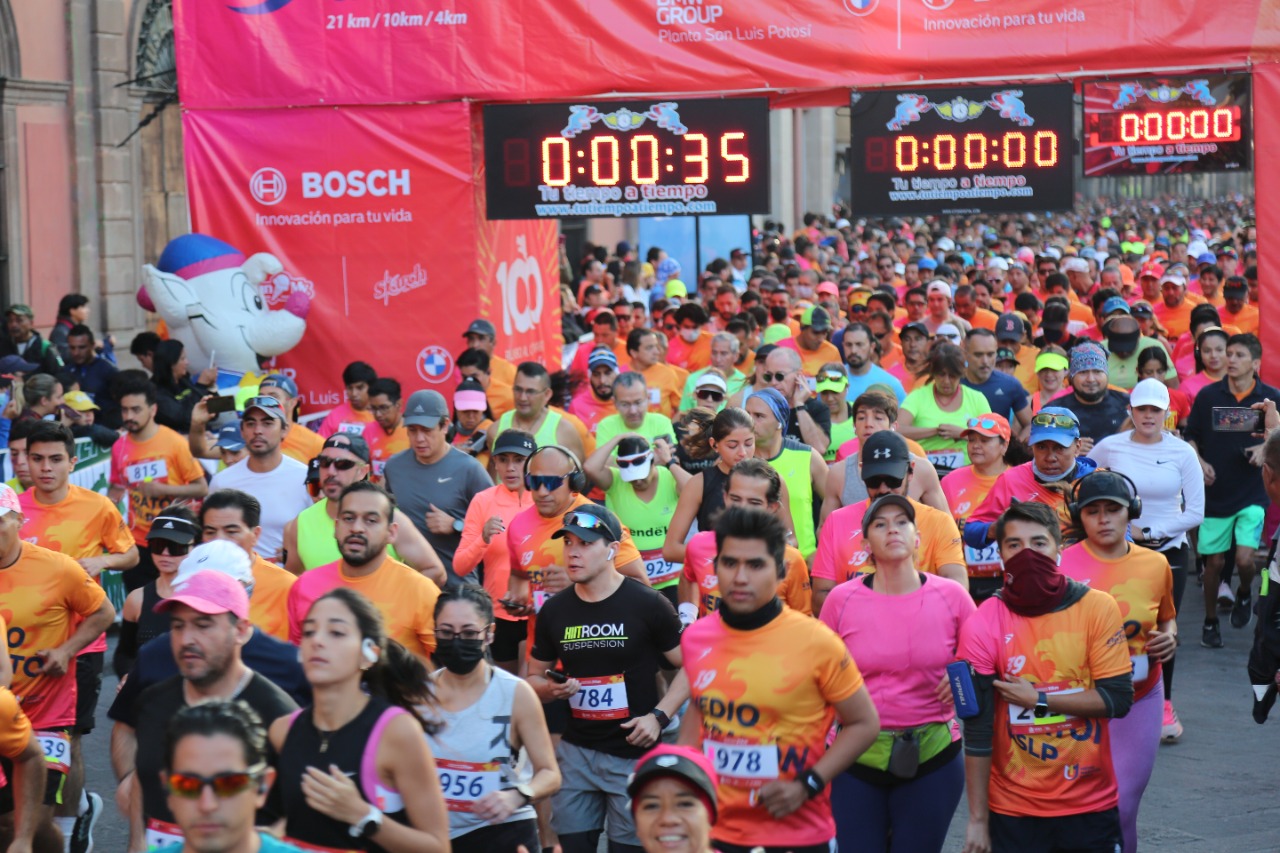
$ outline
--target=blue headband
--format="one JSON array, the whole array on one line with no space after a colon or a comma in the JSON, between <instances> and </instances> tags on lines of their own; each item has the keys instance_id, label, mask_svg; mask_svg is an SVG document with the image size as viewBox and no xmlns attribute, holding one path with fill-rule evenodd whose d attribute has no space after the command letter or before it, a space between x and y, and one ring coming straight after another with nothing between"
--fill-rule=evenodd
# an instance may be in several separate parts
<instances>
[{"instance_id":1,"label":"blue headband","mask_svg":"<svg viewBox=\"0 0 1280 853\"><path fill-rule=\"evenodd\" d=\"M783 395L773 387L767 387L760 390L755 391L747 398L756 397L761 399L767 404L779 423L785 428L789 422L790 406Z\"/></svg>"}]
</instances>

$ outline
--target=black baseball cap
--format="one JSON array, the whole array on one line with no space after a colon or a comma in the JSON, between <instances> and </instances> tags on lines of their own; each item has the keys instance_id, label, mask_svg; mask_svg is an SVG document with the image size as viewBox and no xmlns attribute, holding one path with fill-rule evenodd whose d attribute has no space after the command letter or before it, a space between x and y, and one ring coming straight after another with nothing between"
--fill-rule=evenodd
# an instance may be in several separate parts
<instances>
[{"instance_id":1,"label":"black baseball cap","mask_svg":"<svg viewBox=\"0 0 1280 853\"><path fill-rule=\"evenodd\" d=\"M910 499L902 495L891 493L877 498L866 511L862 520L862 530L864 537L875 518L882 510L889 506L897 506L902 508L910 521L915 522L915 508Z\"/></svg>"},{"instance_id":2,"label":"black baseball cap","mask_svg":"<svg viewBox=\"0 0 1280 853\"><path fill-rule=\"evenodd\" d=\"M1024 334L1024 325L1022 319L1013 313L1007 313L1000 316L997 321L995 333L998 341L1022 341Z\"/></svg>"},{"instance_id":3,"label":"black baseball cap","mask_svg":"<svg viewBox=\"0 0 1280 853\"><path fill-rule=\"evenodd\" d=\"M333 448L345 450L355 455L367 464L371 459L371 453L367 442L362 436L348 433L338 432L329 436L323 444L323 449Z\"/></svg>"},{"instance_id":4,"label":"black baseball cap","mask_svg":"<svg viewBox=\"0 0 1280 853\"><path fill-rule=\"evenodd\" d=\"M894 430L883 430L872 435L862 442L860 454L862 479L865 481L875 477L889 477L897 479L905 479L910 465L910 455L905 439Z\"/></svg>"},{"instance_id":5,"label":"black baseball cap","mask_svg":"<svg viewBox=\"0 0 1280 853\"><path fill-rule=\"evenodd\" d=\"M596 541L604 538L615 543L622 539L622 528L621 523L615 514L604 506L589 503L567 511L563 517L563 527L552 534L552 538L561 538L569 532L586 541Z\"/></svg>"},{"instance_id":6,"label":"black baseball cap","mask_svg":"<svg viewBox=\"0 0 1280 853\"><path fill-rule=\"evenodd\" d=\"M1129 508L1133 498L1130 488L1121 475L1109 470L1096 470L1079 480L1075 496L1076 507L1080 508L1097 501L1108 500Z\"/></svg>"},{"instance_id":7,"label":"black baseball cap","mask_svg":"<svg viewBox=\"0 0 1280 853\"><path fill-rule=\"evenodd\" d=\"M493 324L489 321L483 318L479 318L472 321L463 334L464 337L474 334L484 335L489 337L496 338L496 330Z\"/></svg>"},{"instance_id":8,"label":"black baseball cap","mask_svg":"<svg viewBox=\"0 0 1280 853\"><path fill-rule=\"evenodd\" d=\"M899 333L899 337L911 331L917 332L922 335L927 339L931 337L927 326L922 322L915 321L905 324L901 329Z\"/></svg>"},{"instance_id":9,"label":"black baseball cap","mask_svg":"<svg viewBox=\"0 0 1280 853\"><path fill-rule=\"evenodd\" d=\"M492 456L507 453L516 454L527 458L535 452L537 447L534 437L528 433L520 430L508 429L497 436L492 449Z\"/></svg>"},{"instance_id":10,"label":"black baseball cap","mask_svg":"<svg viewBox=\"0 0 1280 853\"><path fill-rule=\"evenodd\" d=\"M1121 317L1114 318L1106 323L1104 330L1110 352L1122 358L1127 357L1137 350L1141 334L1140 325L1131 317Z\"/></svg>"},{"instance_id":11,"label":"black baseball cap","mask_svg":"<svg viewBox=\"0 0 1280 853\"><path fill-rule=\"evenodd\" d=\"M196 541L201 531L198 525L184 518L162 514L154 519L147 535L147 540L158 539L170 541L180 544L189 545Z\"/></svg>"}]
</instances>

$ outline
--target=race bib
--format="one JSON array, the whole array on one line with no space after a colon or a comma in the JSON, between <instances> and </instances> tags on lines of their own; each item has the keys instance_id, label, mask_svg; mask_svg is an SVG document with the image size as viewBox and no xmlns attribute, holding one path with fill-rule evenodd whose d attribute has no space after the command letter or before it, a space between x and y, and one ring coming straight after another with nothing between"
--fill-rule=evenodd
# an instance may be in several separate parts
<instances>
[{"instance_id":1,"label":"race bib","mask_svg":"<svg viewBox=\"0 0 1280 853\"><path fill-rule=\"evenodd\" d=\"M540 612L547 599L550 597L550 594L543 590L533 590L532 595L535 613Z\"/></svg>"},{"instance_id":2,"label":"race bib","mask_svg":"<svg viewBox=\"0 0 1280 853\"><path fill-rule=\"evenodd\" d=\"M644 561L647 576L652 586L667 581L677 576L682 568L682 564L672 562L664 559L660 548L652 551L641 552L641 556Z\"/></svg>"},{"instance_id":3,"label":"race bib","mask_svg":"<svg viewBox=\"0 0 1280 853\"><path fill-rule=\"evenodd\" d=\"M363 435L365 424L360 422L352 423L344 423L346 422L340 424L338 432L353 435Z\"/></svg>"},{"instance_id":4,"label":"race bib","mask_svg":"<svg viewBox=\"0 0 1280 853\"><path fill-rule=\"evenodd\" d=\"M580 690L568 699L573 716L579 719L592 720L625 719L630 716L625 680L624 676L620 674L611 676L579 678Z\"/></svg>"},{"instance_id":5,"label":"race bib","mask_svg":"<svg viewBox=\"0 0 1280 853\"><path fill-rule=\"evenodd\" d=\"M170 845L183 843L184 836L179 826L152 818L148 818L146 822L145 835L145 841L148 851L153 851Z\"/></svg>"},{"instance_id":6,"label":"race bib","mask_svg":"<svg viewBox=\"0 0 1280 853\"><path fill-rule=\"evenodd\" d=\"M386 464L386 460L374 460L372 466L373 476L378 479L382 479Z\"/></svg>"},{"instance_id":7,"label":"race bib","mask_svg":"<svg viewBox=\"0 0 1280 853\"><path fill-rule=\"evenodd\" d=\"M741 741L720 741L708 739L704 741L704 750L713 762L721 782L742 787L758 787L770 780L777 779L779 775L778 748L775 744L758 744Z\"/></svg>"},{"instance_id":8,"label":"race bib","mask_svg":"<svg viewBox=\"0 0 1280 853\"><path fill-rule=\"evenodd\" d=\"M948 451L933 451L926 454L928 460L934 467L953 469L961 467L965 464L964 459L964 454L957 450L950 450Z\"/></svg>"},{"instance_id":9,"label":"race bib","mask_svg":"<svg viewBox=\"0 0 1280 853\"><path fill-rule=\"evenodd\" d=\"M648 390L648 400L650 405L659 405L661 402L661 389L656 387L650 387Z\"/></svg>"},{"instance_id":10,"label":"race bib","mask_svg":"<svg viewBox=\"0 0 1280 853\"><path fill-rule=\"evenodd\" d=\"M1052 727L1065 725L1071 717L1064 714L1051 714L1047 716L1039 717L1035 716L1033 708L1026 708L1010 703L1008 707L1010 725L1022 729L1041 727ZM1048 689L1046 685L1036 685L1048 695L1064 695L1083 692L1083 688L1076 688L1057 690Z\"/></svg>"},{"instance_id":11,"label":"race bib","mask_svg":"<svg viewBox=\"0 0 1280 853\"><path fill-rule=\"evenodd\" d=\"M34 736L43 751L47 769L65 774L69 773L70 750L71 752L70 737L66 731L38 731Z\"/></svg>"},{"instance_id":12,"label":"race bib","mask_svg":"<svg viewBox=\"0 0 1280 853\"><path fill-rule=\"evenodd\" d=\"M135 484L153 480L158 480L167 477L167 462L163 459L156 459L130 464L126 469L126 479L131 484Z\"/></svg>"},{"instance_id":13,"label":"race bib","mask_svg":"<svg viewBox=\"0 0 1280 853\"><path fill-rule=\"evenodd\" d=\"M1149 660L1147 654L1131 655L1132 675L1134 683L1141 682L1147 679L1149 675Z\"/></svg>"},{"instance_id":14,"label":"race bib","mask_svg":"<svg viewBox=\"0 0 1280 853\"><path fill-rule=\"evenodd\" d=\"M999 577L1002 573L998 547L998 543L992 542L982 549L975 549L967 545L963 546L968 575L972 577Z\"/></svg>"},{"instance_id":15,"label":"race bib","mask_svg":"<svg viewBox=\"0 0 1280 853\"><path fill-rule=\"evenodd\" d=\"M437 759L436 763L442 790L449 811L470 813L474 811L476 801L491 793L500 789L502 781L500 765L496 762L477 763Z\"/></svg>"}]
</instances>

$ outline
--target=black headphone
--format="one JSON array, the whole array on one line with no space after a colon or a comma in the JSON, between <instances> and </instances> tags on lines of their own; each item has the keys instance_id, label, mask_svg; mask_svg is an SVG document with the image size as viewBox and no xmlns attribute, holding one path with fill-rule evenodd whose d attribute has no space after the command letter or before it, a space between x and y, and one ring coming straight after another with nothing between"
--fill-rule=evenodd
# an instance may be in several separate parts
<instances>
[{"instance_id":1,"label":"black headphone","mask_svg":"<svg viewBox=\"0 0 1280 853\"><path fill-rule=\"evenodd\" d=\"M589 488L586 476L576 455L570 449L558 444L547 444L539 447L525 459L524 468L524 475L528 476L528 469L532 460L540 453L546 450L557 450L570 460L574 468L568 476L568 483L571 491L580 494L585 494Z\"/></svg>"},{"instance_id":2,"label":"black headphone","mask_svg":"<svg viewBox=\"0 0 1280 853\"><path fill-rule=\"evenodd\" d=\"M1107 474L1121 479L1125 482L1130 493L1130 497L1127 514L1129 520L1136 520L1142 514L1142 502L1135 482L1125 474L1111 469L1098 469L1073 482L1067 507L1073 522L1076 526L1081 526L1081 508L1078 502L1078 493L1082 483L1090 477Z\"/></svg>"}]
</instances>

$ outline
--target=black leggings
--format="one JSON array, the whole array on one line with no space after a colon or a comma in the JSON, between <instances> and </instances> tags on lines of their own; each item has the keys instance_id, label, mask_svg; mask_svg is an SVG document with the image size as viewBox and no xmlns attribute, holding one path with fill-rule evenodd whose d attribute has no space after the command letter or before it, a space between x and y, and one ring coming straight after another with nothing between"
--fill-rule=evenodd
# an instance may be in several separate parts
<instances>
[{"instance_id":1,"label":"black leggings","mask_svg":"<svg viewBox=\"0 0 1280 853\"><path fill-rule=\"evenodd\" d=\"M521 844L531 853L537 853L541 849L536 819L524 819L495 825L481 827L451 840L451 847L454 853L514 853Z\"/></svg>"},{"instance_id":2,"label":"black leggings","mask_svg":"<svg viewBox=\"0 0 1280 853\"><path fill-rule=\"evenodd\" d=\"M1173 579L1173 598L1175 606L1175 613L1180 615L1182 598L1185 590L1190 563L1190 547L1185 542L1182 546L1162 552L1169 562L1171 567ZM1171 700L1172 692L1172 685L1176 655L1175 649L1175 655L1162 664L1164 697L1166 701Z\"/></svg>"}]
</instances>

